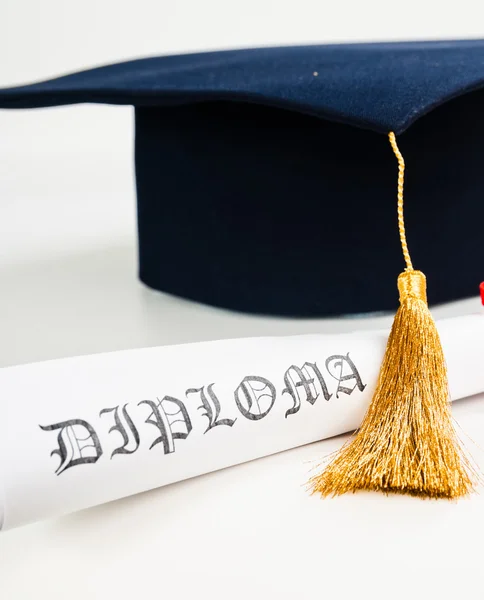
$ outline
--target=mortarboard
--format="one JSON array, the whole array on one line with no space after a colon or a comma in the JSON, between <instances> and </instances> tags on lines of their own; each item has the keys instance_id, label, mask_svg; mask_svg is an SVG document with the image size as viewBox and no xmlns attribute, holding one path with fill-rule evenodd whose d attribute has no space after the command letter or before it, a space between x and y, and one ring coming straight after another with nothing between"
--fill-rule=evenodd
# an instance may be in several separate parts
<instances>
[{"instance_id":1,"label":"mortarboard","mask_svg":"<svg viewBox=\"0 0 484 600\"><path fill-rule=\"evenodd\" d=\"M456 498L468 494L476 484L473 466L462 451L451 418L446 367L438 332L428 309L425 276L414 269L407 246L403 209L404 161L400 147L407 160L409 204L406 218L413 255L432 280L430 301L442 302L473 295L481 267L479 250L484 208L481 198L484 181L479 152L484 126L481 108L484 92L484 41L443 42L321 46L243 50L144 59L90 70L42 83L0 91L0 107L23 108L89 102L135 105L140 277L146 284L161 290L227 308L273 314L317 316L391 309L395 303L394 289L387 284L403 254L406 267L398 279L400 299L372 402L356 435L310 483L313 490L327 496L365 489L437 498ZM394 217L395 156L398 162L397 209L399 236L395 235ZM382 135L388 135L393 153Z\"/></svg>"},{"instance_id":2,"label":"mortarboard","mask_svg":"<svg viewBox=\"0 0 484 600\"><path fill-rule=\"evenodd\" d=\"M395 309L396 295L387 282L402 259L394 225L395 161L383 134L394 130L408 165L406 218L413 255L430 279L430 302L439 303L472 296L482 267L480 252L484 211L484 172L480 161L483 131L484 40L447 42L364 44L252 49L142 59L89 70L29 86L0 90L0 108L28 108L91 102L135 105L135 115L140 277L147 286L228 309L293 316L323 316Z\"/></svg>"}]
</instances>

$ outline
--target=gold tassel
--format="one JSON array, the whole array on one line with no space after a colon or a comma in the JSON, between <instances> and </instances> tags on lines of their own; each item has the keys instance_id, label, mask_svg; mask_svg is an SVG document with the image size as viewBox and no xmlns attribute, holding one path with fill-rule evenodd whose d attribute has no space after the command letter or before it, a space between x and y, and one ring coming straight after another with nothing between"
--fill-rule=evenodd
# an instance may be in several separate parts
<instances>
[{"instance_id":1,"label":"gold tassel","mask_svg":"<svg viewBox=\"0 0 484 600\"><path fill-rule=\"evenodd\" d=\"M427 305L425 275L413 269L406 241L403 212L404 161L396 143L395 135L392 131L388 136L399 165L398 188L398 218L400 238L407 269L398 278L400 302L388 341L375 393L361 426L354 436L335 456L324 470L310 480L310 489L325 496L338 495L359 490L370 490L437 498L456 498L467 495L474 489L473 467L464 454L453 426L451 414L445 360L436 326Z\"/></svg>"}]
</instances>

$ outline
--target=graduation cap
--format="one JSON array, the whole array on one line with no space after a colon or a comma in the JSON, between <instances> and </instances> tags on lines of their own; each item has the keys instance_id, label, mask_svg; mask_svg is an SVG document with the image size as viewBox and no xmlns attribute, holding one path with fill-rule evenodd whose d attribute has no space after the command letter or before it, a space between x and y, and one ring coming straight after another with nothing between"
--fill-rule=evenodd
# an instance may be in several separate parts
<instances>
[{"instance_id":1,"label":"graduation cap","mask_svg":"<svg viewBox=\"0 0 484 600\"><path fill-rule=\"evenodd\" d=\"M27 86L0 90L0 108L28 108L91 102L134 105L136 126L135 156L138 205L140 277L148 286L206 303L242 311L295 316L322 316L394 309L397 298L391 282L403 254L406 267L399 279L400 302L373 401L358 433L322 474L312 480L313 489L327 495L368 488L450 499L468 493L473 486L471 469L460 449L450 417L445 363L437 331L427 307L425 276L412 268L403 216L403 180L406 159L406 223L412 256L431 281L430 299L434 304L474 295L482 270L482 224L484 220L484 173L481 148L484 137L484 41L392 43L249 49L144 59L98 68Z\"/></svg>"},{"instance_id":2,"label":"graduation cap","mask_svg":"<svg viewBox=\"0 0 484 600\"><path fill-rule=\"evenodd\" d=\"M484 135L484 90L484 41L453 42L366 44L251 49L142 59L98 68L23 87L0 90L0 108L28 108L91 102L134 105L136 126L135 156L138 205L140 278L150 287L205 303L241 311L292 316L325 316L395 309L397 297L388 282L402 258L394 226L395 161L385 136L394 130L407 164L406 215L412 255L430 279L430 302L441 303L474 295L482 264L482 224L484 220L484 171L481 158Z\"/></svg>"}]
</instances>

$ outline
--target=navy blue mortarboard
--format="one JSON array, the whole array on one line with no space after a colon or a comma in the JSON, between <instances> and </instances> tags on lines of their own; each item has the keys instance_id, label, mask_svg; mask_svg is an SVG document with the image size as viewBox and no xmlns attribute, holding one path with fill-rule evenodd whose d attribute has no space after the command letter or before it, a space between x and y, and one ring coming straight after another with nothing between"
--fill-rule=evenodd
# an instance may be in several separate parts
<instances>
[{"instance_id":1,"label":"navy blue mortarboard","mask_svg":"<svg viewBox=\"0 0 484 600\"><path fill-rule=\"evenodd\" d=\"M393 283L403 261L395 225L396 163L385 135L394 130L407 163L406 214L409 243L415 261L429 277L430 302L438 303L474 295L484 267L482 256L482 225L484 221L484 108L484 41L365 44L251 49L143 59L94 69L27 86L0 90L0 108L28 108L91 102L135 105L140 277L149 287L229 309L292 316L321 316L395 309L398 299Z\"/></svg>"}]
</instances>

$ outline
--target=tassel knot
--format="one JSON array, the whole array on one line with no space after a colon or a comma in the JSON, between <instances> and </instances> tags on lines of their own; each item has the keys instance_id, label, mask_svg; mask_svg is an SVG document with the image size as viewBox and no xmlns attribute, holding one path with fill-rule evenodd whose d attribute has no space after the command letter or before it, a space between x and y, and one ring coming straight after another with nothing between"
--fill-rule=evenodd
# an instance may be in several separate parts
<instances>
[{"instance_id":1,"label":"tassel knot","mask_svg":"<svg viewBox=\"0 0 484 600\"><path fill-rule=\"evenodd\" d=\"M398 278L398 287L400 295L400 303L409 298L414 298L423 301L427 305L426 282L426 277L421 271L413 270L407 270L400 274Z\"/></svg>"}]
</instances>

